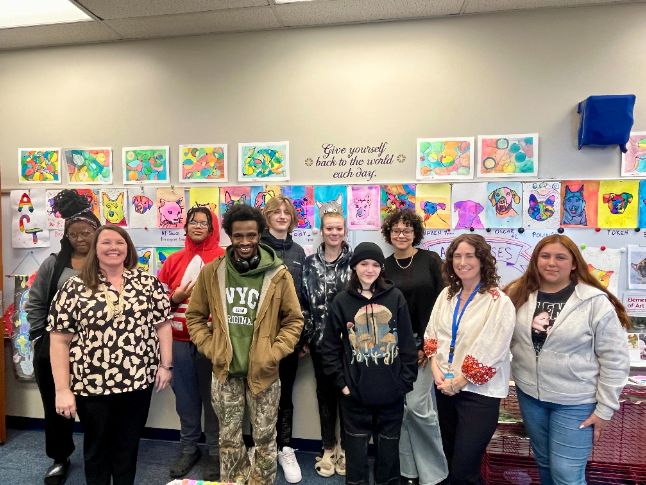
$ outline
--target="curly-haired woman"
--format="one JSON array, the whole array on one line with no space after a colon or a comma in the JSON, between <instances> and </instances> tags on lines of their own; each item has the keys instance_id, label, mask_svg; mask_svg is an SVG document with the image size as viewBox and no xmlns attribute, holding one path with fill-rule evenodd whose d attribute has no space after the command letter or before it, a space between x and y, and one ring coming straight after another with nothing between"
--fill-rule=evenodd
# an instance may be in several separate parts
<instances>
[{"instance_id":1,"label":"curly-haired woman","mask_svg":"<svg viewBox=\"0 0 646 485\"><path fill-rule=\"evenodd\" d=\"M424 349L430 359L437 392L437 405L444 452L449 466L449 480L452 485L481 483L480 466L487 445L496 429L499 413L500 399L507 396L510 371L510 353L509 346L514 327L515 310L511 301L497 286L499 278L496 271L496 261L491 252L491 248L481 235L463 234L454 239L448 247L443 270L448 285L438 297L425 333Z\"/></svg>"}]
</instances>

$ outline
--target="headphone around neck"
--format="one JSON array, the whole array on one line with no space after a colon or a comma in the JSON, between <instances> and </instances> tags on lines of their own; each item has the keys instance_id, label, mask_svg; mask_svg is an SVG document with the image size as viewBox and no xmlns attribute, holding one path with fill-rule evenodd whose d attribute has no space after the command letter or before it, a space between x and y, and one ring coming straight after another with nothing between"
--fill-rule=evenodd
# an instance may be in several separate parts
<instances>
[{"instance_id":1,"label":"headphone around neck","mask_svg":"<svg viewBox=\"0 0 646 485\"><path fill-rule=\"evenodd\" d=\"M259 265L260 261L260 257L259 253L258 253L248 260L243 259L233 258L233 263L235 268L241 273L243 273L255 268Z\"/></svg>"}]
</instances>

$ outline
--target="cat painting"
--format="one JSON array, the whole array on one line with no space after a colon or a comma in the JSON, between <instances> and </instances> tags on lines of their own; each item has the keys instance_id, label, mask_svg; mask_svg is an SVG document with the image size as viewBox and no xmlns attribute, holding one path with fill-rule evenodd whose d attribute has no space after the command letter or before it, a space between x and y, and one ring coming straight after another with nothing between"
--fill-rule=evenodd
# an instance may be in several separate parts
<instances>
[{"instance_id":1,"label":"cat painting","mask_svg":"<svg viewBox=\"0 0 646 485\"><path fill-rule=\"evenodd\" d=\"M529 199L528 215L533 219L540 222L544 221L552 217L555 212L556 195L551 195L543 200L538 199L535 194L530 194Z\"/></svg>"},{"instance_id":2,"label":"cat painting","mask_svg":"<svg viewBox=\"0 0 646 485\"><path fill-rule=\"evenodd\" d=\"M167 201L163 199L160 199L159 204L159 227L178 227L182 224L183 214L183 199L181 198L175 201Z\"/></svg>"},{"instance_id":3,"label":"cat painting","mask_svg":"<svg viewBox=\"0 0 646 485\"><path fill-rule=\"evenodd\" d=\"M643 259L637 263L631 263L631 268L637 275L642 281L646 280L646 258Z\"/></svg>"},{"instance_id":4,"label":"cat painting","mask_svg":"<svg viewBox=\"0 0 646 485\"><path fill-rule=\"evenodd\" d=\"M588 269L595 279L597 279L605 289L609 287L611 277L614 273L614 271L607 270L609 271L599 269L593 266L592 264L588 263Z\"/></svg>"},{"instance_id":5,"label":"cat painting","mask_svg":"<svg viewBox=\"0 0 646 485\"><path fill-rule=\"evenodd\" d=\"M567 184L565 188L565 196L563 202L563 224L587 226L586 205L586 201L584 197L584 186L583 183L577 191L572 191Z\"/></svg>"}]
</instances>

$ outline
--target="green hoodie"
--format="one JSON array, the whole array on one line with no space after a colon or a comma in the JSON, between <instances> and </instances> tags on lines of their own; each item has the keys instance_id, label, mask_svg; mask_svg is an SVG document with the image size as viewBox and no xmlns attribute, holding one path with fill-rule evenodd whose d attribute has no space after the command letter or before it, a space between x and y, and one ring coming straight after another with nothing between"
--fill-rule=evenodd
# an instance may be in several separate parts
<instances>
[{"instance_id":1,"label":"green hoodie","mask_svg":"<svg viewBox=\"0 0 646 485\"><path fill-rule=\"evenodd\" d=\"M226 285L225 290L226 296L228 328L233 350L233 359L230 366L229 375L239 377L247 376L249 357L249 352L253 336L256 315L265 272L281 265L281 261L269 246L259 245L260 262L256 268L241 274L235 267L231 259L233 250L228 249L226 255Z\"/></svg>"}]
</instances>

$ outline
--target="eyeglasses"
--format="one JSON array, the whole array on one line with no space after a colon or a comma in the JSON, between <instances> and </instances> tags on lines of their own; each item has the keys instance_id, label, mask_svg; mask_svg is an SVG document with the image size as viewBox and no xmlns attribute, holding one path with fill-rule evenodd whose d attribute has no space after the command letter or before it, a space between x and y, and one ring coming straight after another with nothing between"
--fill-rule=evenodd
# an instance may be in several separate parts
<instances>
[{"instance_id":1,"label":"eyeglasses","mask_svg":"<svg viewBox=\"0 0 646 485\"><path fill-rule=\"evenodd\" d=\"M414 230L410 228L406 228L402 229L393 228L390 233L394 236L398 236L403 235L407 237L413 235L414 231Z\"/></svg>"},{"instance_id":2,"label":"eyeglasses","mask_svg":"<svg viewBox=\"0 0 646 485\"><path fill-rule=\"evenodd\" d=\"M197 221L193 220L189 222L188 225L194 227L208 227L208 222L206 221Z\"/></svg>"},{"instance_id":3,"label":"eyeglasses","mask_svg":"<svg viewBox=\"0 0 646 485\"><path fill-rule=\"evenodd\" d=\"M67 236L68 239L73 240L83 239L87 239L93 235L95 233L92 231L81 231L83 232L75 233L68 233Z\"/></svg>"}]
</instances>

